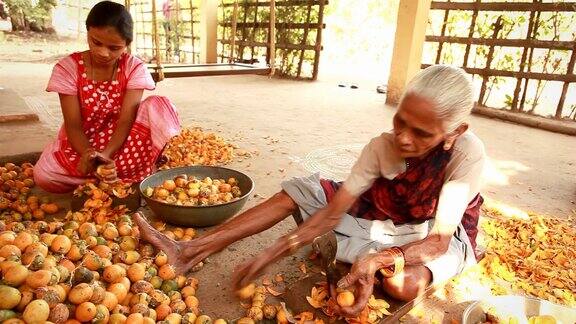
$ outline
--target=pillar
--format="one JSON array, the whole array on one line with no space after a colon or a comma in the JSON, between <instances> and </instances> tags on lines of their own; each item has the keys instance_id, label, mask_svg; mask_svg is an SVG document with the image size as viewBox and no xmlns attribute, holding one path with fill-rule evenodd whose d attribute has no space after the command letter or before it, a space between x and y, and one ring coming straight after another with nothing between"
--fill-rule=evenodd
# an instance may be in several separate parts
<instances>
[{"instance_id":1,"label":"pillar","mask_svg":"<svg viewBox=\"0 0 576 324\"><path fill-rule=\"evenodd\" d=\"M217 41L218 19L217 15L218 11L218 0L202 0L200 7L201 16L200 21L200 41L201 45L200 54L200 63L217 63Z\"/></svg>"},{"instance_id":2,"label":"pillar","mask_svg":"<svg viewBox=\"0 0 576 324\"><path fill-rule=\"evenodd\" d=\"M429 12L432 0L400 0L397 21L397 25L389 79L387 86L387 104L397 104L408 81L420 70L422 58L422 52L424 44Z\"/></svg>"}]
</instances>

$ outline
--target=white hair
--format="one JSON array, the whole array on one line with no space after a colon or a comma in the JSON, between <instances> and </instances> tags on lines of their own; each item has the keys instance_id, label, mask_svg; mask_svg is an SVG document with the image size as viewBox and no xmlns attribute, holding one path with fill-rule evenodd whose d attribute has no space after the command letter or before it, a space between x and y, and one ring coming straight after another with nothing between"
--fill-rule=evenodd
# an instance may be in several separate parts
<instances>
[{"instance_id":1,"label":"white hair","mask_svg":"<svg viewBox=\"0 0 576 324\"><path fill-rule=\"evenodd\" d=\"M420 71L408 84L402 97L401 102L409 95L413 95L429 101L432 103L438 117L442 121L445 132L451 132L465 122L473 107L474 103L474 92L472 83L470 78L462 69L446 65L433 65Z\"/></svg>"}]
</instances>

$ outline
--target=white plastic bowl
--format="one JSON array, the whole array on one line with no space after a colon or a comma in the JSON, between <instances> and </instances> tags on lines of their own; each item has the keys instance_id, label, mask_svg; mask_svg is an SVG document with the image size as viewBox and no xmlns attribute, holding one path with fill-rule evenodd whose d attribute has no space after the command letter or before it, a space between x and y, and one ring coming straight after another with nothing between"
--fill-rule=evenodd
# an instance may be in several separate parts
<instances>
[{"instance_id":1,"label":"white plastic bowl","mask_svg":"<svg viewBox=\"0 0 576 324\"><path fill-rule=\"evenodd\" d=\"M475 302L466 308L463 314L462 321L463 324L477 324L486 321L486 312L490 312L504 319L512 315L519 320L518 324L528 324L528 318L532 316L543 315L551 315L556 319L557 323L568 324L572 324L576 323L576 309L563 306L539 299L528 297L507 295L509 296L496 296Z\"/></svg>"}]
</instances>

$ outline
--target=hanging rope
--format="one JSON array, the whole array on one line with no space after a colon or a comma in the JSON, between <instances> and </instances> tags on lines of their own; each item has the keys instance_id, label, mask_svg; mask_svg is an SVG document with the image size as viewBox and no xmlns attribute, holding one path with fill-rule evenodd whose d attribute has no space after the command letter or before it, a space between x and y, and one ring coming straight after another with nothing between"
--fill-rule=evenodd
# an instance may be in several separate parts
<instances>
[{"instance_id":1,"label":"hanging rope","mask_svg":"<svg viewBox=\"0 0 576 324\"><path fill-rule=\"evenodd\" d=\"M157 23L156 0L152 0L152 17L153 29L152 31L154 39L155 54L156 64L156 69L158 74L158 78L157 82L164 80L164 73L162 67L161 61L160 46L160 42L158 32Z\"/></svg>"}]
</instances>

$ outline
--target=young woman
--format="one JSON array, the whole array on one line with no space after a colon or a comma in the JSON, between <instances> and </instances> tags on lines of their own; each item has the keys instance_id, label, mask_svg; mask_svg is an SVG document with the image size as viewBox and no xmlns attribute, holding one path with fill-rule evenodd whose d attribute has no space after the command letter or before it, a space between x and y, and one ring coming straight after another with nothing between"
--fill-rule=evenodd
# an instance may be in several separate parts
<instances>
[{"instance_id":1,"label":"young woman","mask_svg":"<svg viewBox=\"0 0 576 324\"><path fill-rule=\"evenodd\" d=\"M143 62L125 51L133 39L133 20L124 6L110 1L103 1L93 7L86 20L88 51L74 53L60 60L54 68L46 91L59 93L64 122L55 141L46 147L35 167L35 182L46 191L60 193L72 191L76 186L95 176L110 181L117 179L129 182L138 182L152 172L159 154L169 139L180 132L180 125L175 108L166 97L151 96L141 101L144 90L153 90L155 85Z\"/></svg>"},{"instance_id":2,"label":"young woman","mask_svg":"<svg viewBox=\"0 0 576 324\"><path fill-rule=\"evenodd\" d=\"M283 182L281 191L263 203L245 212L198 238L185 242L176 242L164 236L149 225L139 211L133 215L140 228L142 237L163 250L179 272L185 272L201 260L240 239L268 229L290 215L301 215L298 228L246 263L236 269L233 280L236 289L244 286L256 278L269 264L333 230L338 240L337 259L352 264L351 272L339 282L339 287L355 287L356 304L340 309L342 314L355 315L364 308L372 292L376 274L383 270L382 286L392 297L407 301L422 293L429 284L442 282L459 273L467 266L476 262L474 249L480 208L482 199L479 193L482 169L486 158L482 141L471 132L466 121L474 102L471 82L462 70L447 66L436 65L423 70L409 83L395 115L393 132L386 132L368 142L344 184L322 179L315 175Z\"/></svg>"}]
</instances>

